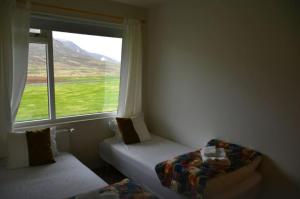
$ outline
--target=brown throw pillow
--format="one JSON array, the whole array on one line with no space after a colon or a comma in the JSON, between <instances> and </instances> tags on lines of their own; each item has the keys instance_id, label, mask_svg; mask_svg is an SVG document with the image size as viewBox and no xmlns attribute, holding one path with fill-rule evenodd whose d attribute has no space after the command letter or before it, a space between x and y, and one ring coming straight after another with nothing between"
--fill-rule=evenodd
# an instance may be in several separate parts
<instances>
[{"instance_id":1,"label":"brown throw pillow","mask_svg":"<svg viewBox=\"0 0 300 199\"><path fill-rule=\"evenodd\" d=\"M30 166L45 165L43 164L55 163L51 148L50 129L51 128L47 128L47 129L36 131L27 131L26 133L28 149L29 158L29 162Z\"/></svg>"},{"instance_id":2,"label":"brown throw pillow","mask_svg":"<svg viewBox=\"0 0 300 199\"><path fill-rule=\"evenodd\" d=\"M121 132L123 140L125 144L130 144L139 143L140 141L139 137L137 133L134 128L132 120L129 118L116 118L120 132Z\"/></svg>"}]
</instances>

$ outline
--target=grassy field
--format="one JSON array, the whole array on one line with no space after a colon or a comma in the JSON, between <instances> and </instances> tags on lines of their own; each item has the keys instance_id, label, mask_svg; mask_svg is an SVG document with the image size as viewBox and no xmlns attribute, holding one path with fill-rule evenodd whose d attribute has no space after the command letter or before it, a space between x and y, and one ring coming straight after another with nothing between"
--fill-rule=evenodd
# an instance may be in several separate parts
<instances>
[{"instance_id":1,"label":"grassy field","mask_svg":"<svg viewBox=\"0 0 300 199\"><path fill-rule=\"evenodd\" d=\"M58 118L77 115L82 115L91 113L110 112L117 111L119 90L119 77L99 77L79 78L81 77L73 78L63 78L56 82L55 87L56 114ZM48 96L47 85L42 83L32 83L26 85L17 116L17 121L48 119Z\"/></svg>"}]
</instances>

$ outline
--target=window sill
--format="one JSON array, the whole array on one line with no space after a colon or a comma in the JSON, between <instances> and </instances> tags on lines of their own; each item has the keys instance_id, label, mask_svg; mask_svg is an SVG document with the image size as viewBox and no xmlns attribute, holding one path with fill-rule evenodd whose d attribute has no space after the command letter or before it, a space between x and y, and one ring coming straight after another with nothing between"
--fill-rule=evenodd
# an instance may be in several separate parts
<instances>
[{"instance_id":1,"label":"window sill","mask_svg":"<svg viewBox=\"0 0 300 199\"><path fill-rule=\"evenodd\" d=\"M33 121L22 122L18 122L14 124L13 130L16 131L24 130L28 129L37 128L45 128L59 125L66 124L81 122L89 121L91 120L95 120L104 119L112 117L116 117L117 113L115 112L111 112L107 113L103 113L88 115L72 116L63 118L55 119L49 119Z\"/></svg>"}]
</instances>

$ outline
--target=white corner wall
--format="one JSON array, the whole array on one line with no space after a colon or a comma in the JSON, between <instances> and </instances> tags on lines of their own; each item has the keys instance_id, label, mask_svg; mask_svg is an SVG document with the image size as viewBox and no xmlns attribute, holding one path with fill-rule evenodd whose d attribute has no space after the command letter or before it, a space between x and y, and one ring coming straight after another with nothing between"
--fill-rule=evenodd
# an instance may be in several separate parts
<instances>
[{"instance_id":1,"label":"white corner wall","mask_svg":"<svg viewBox=\"0 0 300 199\"><path fill-rule=\"evenodd\" d=\"M300 2L291 0L251 0L242 1L234 0L230 1L214 0L191 0L187 1L175 0L167 4L150 10L148 23L147 66L144 72L145 76L145 90L144 103L148 125L151 131L187 145L199 147L212 138L219 138L256 149L267 156L262 166L262 172L264 176L264 197L268 198L272 196L293 196L299 192L300 180L300 161L299 157L300 147L300 14Z\"/></svg>"}]
</instances>

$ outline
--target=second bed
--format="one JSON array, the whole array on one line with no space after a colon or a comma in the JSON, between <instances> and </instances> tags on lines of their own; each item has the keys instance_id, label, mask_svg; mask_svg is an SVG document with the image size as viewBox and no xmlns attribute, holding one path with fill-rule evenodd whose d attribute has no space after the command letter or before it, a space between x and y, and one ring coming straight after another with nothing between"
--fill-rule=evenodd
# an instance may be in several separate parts
<instances>
[{"instance_id":1,"label":"second bed","mask_svg":"<svg viewBox=\"0 0 300 199\"><path fill-rule=\"evenodd\" d=\"M83 193L87 192L107 186L108 184L105 182L84 165L70 153L60 153L60 155L56 156L56 163L39 166L14 169L6 169L4 162L0 167L0 199L33 199L37 198L44 199L59 199L71 197Z\"/></svg>"},{"instance_id":2,"label":"second bed","mask_svg":"<svg viewBox=\"0 0 300 199\"><path fill-rule=\"evenodd\" d=\"M195 150L195 149L188 147L156 135L152 135L152 140L141 143L129 145L124 144L121 138L115 137L106 139L99 144L99 153L101 158L113 166L121 172L161 198L168 198L181 199L185 197L161 185L155 171L155 167L158 163ZM205 194L206 198L235 198L240 197L245 198L245 196L250 197L257 193L257 189L258 185L261 180L261 175L256 170L257 166L260 162L256 161L251 164L243 168L224 176L218 177L209 181L206 187Z\"/></svg>"}]
</instances>

